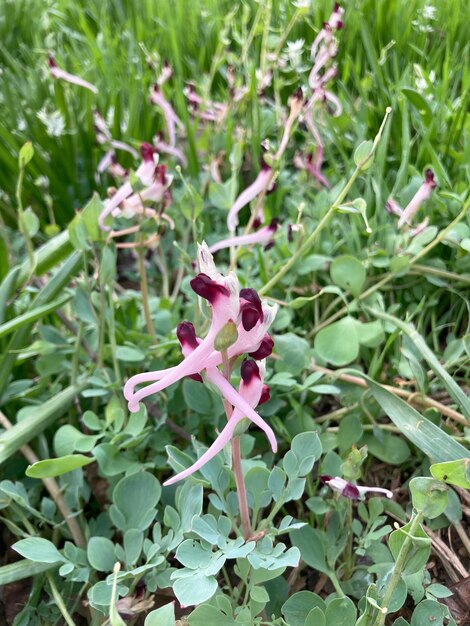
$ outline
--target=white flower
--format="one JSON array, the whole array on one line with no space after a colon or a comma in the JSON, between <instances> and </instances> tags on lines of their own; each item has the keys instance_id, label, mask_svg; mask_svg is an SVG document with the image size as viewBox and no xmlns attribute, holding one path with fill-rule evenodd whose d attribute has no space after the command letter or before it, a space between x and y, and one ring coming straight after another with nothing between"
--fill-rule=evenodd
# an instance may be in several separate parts
<instances>
[{"instance_id":1,"label":"white flower","mask_svg":"<svg viewBox=\"0 0 470 626\"><path fill-rule=\"evenodd\" d=\"M65 124L65 119L61 112L57 110L48 112L45 106L36 113L38 118L44 125L46 129L47 134L51 137L59 137L64 134L66 125Z\"/></svg>"}]
</instances>

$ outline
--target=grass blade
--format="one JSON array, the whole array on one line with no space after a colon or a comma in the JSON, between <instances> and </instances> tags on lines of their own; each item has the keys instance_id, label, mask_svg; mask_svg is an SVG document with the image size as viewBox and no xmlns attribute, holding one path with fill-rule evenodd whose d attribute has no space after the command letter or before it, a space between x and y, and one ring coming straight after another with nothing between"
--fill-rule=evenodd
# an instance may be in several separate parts
<instances>
[{"instance_id":1,"label":"grass blade","mask_svg":"<svg viewBox=\"0 0 470 626\"><path fill-rule=\"evenodd\" d=\"M58 564L44 563L34 562L27 559L23 559L16 562L0 567L0 587L24 579L58 567Z\"/></svg>"},{"instance_id":2,"label":"grass blade","mask_svg":"<svg viewBox=\"0 0 470 626\"><path fill-rule=\"evenodd\" d=\"M42 406L32 407L35 411L31 416L24 419L17 423L10 429L0 434L0 464L4 462L15 453L24 445L33 439L59 417L63 415L68 409L72 403L75 396L79 393L81 386L77 385L66 388L46 402Z\"/></svg>"},{"instance_id":3,"label":"grass blade","mask_svg":"<svg viewBox=\"0 0 470 626\"><path fill-rule=\"evenodd\" d=\"M33 309L24 314L18 316L1 325L0 326L0 338L1 338L17 330L23 326L34 322L64 305L72 296L68 294L45 305Z\"/></svg>"},{"instance_id":4,"label":"grass blade","mask_svg":"<svg viewBox=\"0 0 470 626\"><path fill-rule=\"evenodd\" d=\"M410 441L434 462L445 462L469 457L469 451L463 446L405 402L387 390L380 384L362 373L357 372L360 376L364 377L375 399L390 419Z\"/></svg>"},{"instance_id":5,"label":"grass blade","mask_svg":"<svg viewBox=\"0 0 470 626\"><path fill-rule=\"evenodd\" d=\"M365 307L367 311L380 319L390 322L399 328L409 337L438 378L440 379L449 394L460 406L465 417L470 421L470 399L454 380L442 365L413 325L405 322L393 316L374 309L370 307Z\"/></svg>"}]
</instances>

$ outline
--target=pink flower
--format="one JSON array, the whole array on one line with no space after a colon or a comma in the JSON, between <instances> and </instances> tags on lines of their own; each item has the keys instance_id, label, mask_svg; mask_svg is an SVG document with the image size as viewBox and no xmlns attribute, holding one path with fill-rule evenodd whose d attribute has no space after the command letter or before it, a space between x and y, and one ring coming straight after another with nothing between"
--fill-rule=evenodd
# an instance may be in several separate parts
<instances>
[{"instance_id":1,"label":"pink flower","mask_svg":"<svg viewBox=\"0 0 470 626\"><path fill-rule=\"evenodd\" d=\"M239 222L238 217L239 211L262 192L267 190L272 180L272 170L263 160L261 167L261 169L255 181L238 196L228 213L227 222L228 229L230 233L234 233Z\"/></svg>"},{"instance_id":2,"label":"pink flower","mask_svg":"<svg viewBox=\"0 0 470 626\"><path fill-rule=\"evenodd\" d=\"M239 395L252 409L261 404L269 399L269 389L263 383L264 367L259 365L254 361L246 359L242 362L241 369L241 379L238 392L233 391ZM236 407L226 425L211 446L201 456L193 465L168 480L164 484L165 486L173 484L191 475L200 469L223 449L230 441L233 437L237 426L245 417L243 410ZM273 432L263 419L258 416L258 420L254 422L264 430L270 439L274 438ZM226 384L230 386L217 369L212 372L208 371L207 376L209 380L214 381L214 376L215 372L219 372ZM275 439L273 439L274 447L274 452L276 447Z\"/></svg>"},{"instance_id":3,"label":"pink flower","mask_svg":"<svg viewBox=\"0 0 470 626\"><path fill-rule=\"evenodd\" d=\"M334 491L352 500L363 499L367 493L379 493L390 499L393 498L393 492L383 488L362 486L356 485L340 477L333 477L326 475L322 475L320 478L321 482L326 485Z\"/></svg>"},{"instance_id":4,"label":"pink flower","mask_svg":"<svg viewBox=\"0 0 470 626\"><path fill-rule=\"evenodd\" d=\"M434 179L434 175L431 169L427 169L425 173L425 180L403 211L398 221L398 227L400 228L406 224L409 224L423 202L429 199L432 195L433 190L436 188L437 184Z\"/></svg>"},{"instance_id":5,"label":"pink flower","mask_svg":"<svg viewBox=\"0 0 470 626\"><path fill-rule=\"evenodd\" d=\"M322 28L312 44L311 51L311 58L314 59L317 55L320 44L321 45L328 47L334 37L333 33L335 29L340 31L343 27L342 17L344 13L344 9L337 3L335 3L334 9L327 22L324 23Z\"/></svg>"},{"instance_id":6,"label":"pink flower","mask_svg":"<svg viewBox=\"0 0 470 626\"><path fill-rule=\"evenodd\" d=\"M109 169L113 176L124 177L127 172L118 164L115 152L115 150L121 150L130 153L136 160L139 155L137 151L127 143L118 140L114 140L104 119L96 109L93 114L95 134L98 144L107 146L108 150L99 163L97 167L97 173L100 174Z\"/></svg>"},{"instance_id":7,"label":"pink flower","mask_svg":"<svg viewBox=\"0 0 470 626\"><path fill-rule=\"evenodd\" d=\"M175 157L179 160L184 167L188 166L187 165L187 160L184 154L180 149L175 146L171 146L171 145L164 142L162 133L160 132L154 136L153 143L155 147L159 153L165 153Z\"/></svg>"},{"instance_id":8,"label":"pink flower","mask_svg":"<svg viewBox=\"0 0 470 626\"><path fill-rule=\"evenodd\" d=\"M277 219L273 219L270 224L252 233L244 235L230 237L220 241L210 247L209 251L213 254L218 251L227 248L244 246L256 244L260 244L270 247L273 243L273 237L278 227L279 223Z\"/></svg>"},{"instance_id":9,"label":"pink flower","mask_svg":"<svg viewBox=\"0 0 470 626\"><path fill-rule=\"evenodd\" d=\"M266 391L262 384L262 370L252 361L242 367L242 383L238 392L217 368L222 364L222 354L215 346L218 334L228 323L236 325L237 333L233 343L227 348L227 356L229 360L248 353L254 359L264 359L272 353L273 342L267 333L278 308L261 301L255 290L248 288L239 290L237 277L232 273L225 277L217 272L211 255L206 245L202 243L198 251L200 273L190 281L191 287L200 296L207 300L212 310L211 326L205 338L197 338L191 322L184 322L178 325L177 334L185 357L180 364L172 368L137 375L128 380L124 387L124 394L131 412L137 411L140 400L162 390L186 376L201 380L203 376L220 390L222 395L234 408L230 424L222 431L220 440L211 448L210 459L232 438L236 424L245 416L265 431L274 451L277 445L273 431L254 409ZM152 381L157 381L137 391L135 386Z\"/></svg>"},{"instance_id":10,"label":"pink flower","mask_svg":"<svg viewBox=\"0 0 470 626\"><path fill-rule=\"evenodd\" d=\"M157 83L160 87L162 85L170 79L173 74L173 70L167 59L165 59L159 76L157 79Z\"/></svg>"},{"instance_id":11,"label":"pink flower","mask_svg":"<svg viewBox=\"0 0 470 626\"><path fill-rule=\"evenodd\" d=\"M223 120L228 110L228 105L218 102L207 100L203 100L196 92L195 86L191 83L188 82L183 92L187 99L190 111L193 115L203 120L219 123ZM233 100L240 99L246 93L242 90L236 90L238 92L233 94Z\"/></svg>"},{"instance_id":12,"label":"pink flower","mask_svg":"<svg viewBox=\"0 0 470 626\"><path fill-rule=\"evenodd\" d=\"M135 175L145 187L149 187L152 183L154 178L156 167L154 159L154 149L150 144L144 143L141 147L142 161L141 165L136 170ZM125 182L116 192L108 202L98 218L99 225L102 230L109 231L109 227L105 225L104 221L108 215L112 214L114 210L118 208L120 204L133 194L133 189L130 182Z\"/></svg>"},{"instance_id":13,"label":"pink flower","mask_svg":"<svg viewBox=\"0 0 470 626\"><path fill-rule=\"evenodd\" d=\"M97 87L81 78L75 75L69 73L64 70L59 68L53 56L48 56L48 64L53 78L61 80L80 86L89 90L96 94L98 93Z\"/></svg>"},{"instance_id":14,"label":"pink flower","mask_svg":"<svg viewBox=\"0 0 470 626\"><path fill-rule=\"evenodd\" d=\"M160 107L162 110L167 128L169 141L170 146L174 147L176 142L176 127L184 130L184 126L182 122L175 112L172 106L165 98L160 89L160 87L156 82L151 91L150 102Z\"/></svg>"},{"instance_id":15,"label":"pink flower","mask_svg":"<svg viewBox=\"0 0 470 626\"><path fill-rule=\"evenodd\" d=\"M331 189L331 185L326 177L321 173L321 167L323 160L323 147L321 143L316 146L315 155L311 153L304 156L297 152L294 156L293 162L295 167L309 172L318 182L326 187L326 188Z\"/></svg>"}]
</instances>

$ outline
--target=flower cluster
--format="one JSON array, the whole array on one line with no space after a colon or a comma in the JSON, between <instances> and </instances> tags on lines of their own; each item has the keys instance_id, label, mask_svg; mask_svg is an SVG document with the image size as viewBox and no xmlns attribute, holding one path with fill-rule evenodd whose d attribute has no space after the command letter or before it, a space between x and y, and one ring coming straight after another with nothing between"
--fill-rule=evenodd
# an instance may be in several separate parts
<instances>
[{"instance_id":1,"label":"flower cluster","mask_svg":"<svg viewBox=\"0 0 470 626\"><path fill-rule=\"evenodd\" d=\"M193 473L220 451L233 437L237 425L243 418L248 418L265 432L273 450L277 450L276 438L270 426L260 417L254 408L269 397L269 392L263 381L265 368L264 361L272 352L273 341L268 332L278 308L261 301L256 291L250 288L240 289L235 273L223 276L216 270L211 253L204 242L198 249L199 274L192 279L190 284L194 292L208 302L211 308L212 316L210 327L204 339L197 338L193 325L189 322L182 322L177 329L177 335L181 345L184 358L180 365L162 370L139 374L129 379L123 388L130 412L138 412L140 400L158 392L188 376L200 381L206 380L217 388L227 403L234 408L227 424L208 451L191 467L171 479L168 484L175 482ZM241 364L241 381L237 391L219 369L225 359L231 363L242 355L248 355ZM152 383L136 391L136 387L143 383Z\"/></svg>"},{"instance_id":2,"label":"flower cluster","mask_svg":"<svg viewBox=\"0 0 470 626\"><path fill-rule=\"evenodd\" d=\"M159 202L163 200L168 201L168 188L171 183L171 177L167 177L165 165L158 165L158 158L153 147L147 143L141 145L142 162L133 175L133 180L127 180L114 194L107 202L98 219L101 230L110 231L104 220L110 215L116 216L133 217L137 214L143 214L147 217L156 217L156 210L145 206L145 202ZM112 234L127 234L138 229L136 225L131 232L128 228L125 233L121 231L116 231Z\"/></svg>"},{"instance_id":3,"label":"flower cluster","mask_svg":"<svg viewBox=\"0 0 470 626\"><path fill-rule=\"evenodd\" d=\"M127 143L113 139L105 120L96 109L93 114L94 120L94 125L96 140L98 144L105 147L107 151L100 161L97 167L97 174L99 175L108 170L112 175L123 179L128 173L117 161L115 150L121 150L130 153L134 159L138 159L139 155L137 151Z\"/></svg>"},{"instance_id":4,"label":"flower cluster","mask_svg":"<svg viewBox=\"0 0 470 626\"><path fill-rule=\"evenodd\" d=\"M337 2L328 21L324 23L322 28L312 44L311 51L311 57L313 65L309 75L308 83L312 93L305 104L303 111L303 120L312 134L316 144L316 153L303 158L298 157L295 164L299 167L308 171L322 184L329 187L329 183L321 173L321 168L323 160L323 143L313 117L314 110L317 105L324 103L328 104L333 115L338 117L342 112L342 106L338 98L326 86L337 74L337 68L334 62L338 48L335 32L343 27L342 16L344 11Z\"/></svg>"}]
</instances>

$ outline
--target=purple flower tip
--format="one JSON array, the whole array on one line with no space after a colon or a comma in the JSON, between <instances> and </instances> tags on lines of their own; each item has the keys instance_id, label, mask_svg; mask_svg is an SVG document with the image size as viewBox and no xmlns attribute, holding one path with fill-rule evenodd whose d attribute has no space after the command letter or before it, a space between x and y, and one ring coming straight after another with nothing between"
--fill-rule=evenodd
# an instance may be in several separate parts
<instances>
[{"instance_id":1,"label":"purple flower tip","mask_svg":"<svg viewBox=\"0 0 470 626\"><path fill-rule=\"evenodd\" d=\"M154 147L150 144L145 142L141 145L140 150L142 158L145 162L153 161Z\"/></svg>"},{"instance_id":2,"label":"purple flower tip","mask_svg":"<svg viewBox=\"0 0 470 626\"><path fill-rule=\"evenodd\" d=\"M263 338L259 347L256 351L249 353L249 356L256 360L262 360L270 356L272 353L274 345L274 341L268 333L266 333Z\"/></svg>"},{"instance_id":3,"label":"purple flower tip","mask_svg":"<svg viewBox=\"0 0 470 626\"><path fill-rule=\"evenodd\" d=\"M166 180L166 165L162 164L158 164L155 170L155 180L157 180L163 185L165 185L167 181Z\"/></svg>"},{"instance_id":4,"label":"purple flower tip","mask_svg":"<svg viewBox=\"0 0 470 626\"><path fill-rule=\"evenodd\" d=\"M247 331L250 331L258 322L264 320L264 316L261 301L257 292L251 288L245 288L240 290L241 307L243 328Z\"/></svg>"},{"instance_id":5,"label":"purple flower tip","mask_svg":"<svg viewBox=\"0 0 470 626\"><path fill-rule=\"evenodd\" d=\"M320 475L320 480L323 485L328 485L328 483L332 480L332 476L328 475Z\"/></svg>"},{"instance_id":6,"label":"purple flower tip","mask_svg":"<svg viewBox=\"0 0 470 626\"><path fill-rule=\"evenodd\" d=\"M269 188L266 193L266 195L270 195L270 194L274 193L274 192L277 188L277 182L274 182Z\"/></svg>"},{"instance_id":7,"label":"purple flower tip","mask_svg":"<svg viewBox=\"0 0 470 626\"><path fill-rule=\"evenodd\" d=\"M57 67L57 64L54 57L51 55L49 55L48 58L48 64L50 68L54 68Z\"/></svg>"},{"instance_id":8,"label":"purple flower tip","mask_svg":"<svg viewBox=\"0 0 470 626\"><path fill-rule=\"evenodd\" d=\"M338 20L336 24L337 31L338 30L342 30L344 25L344 22L342 20Z\"/></svg>"},{"instance_id":9,"label":"purple flower tip","mask_svg":"<svg viewBox=\"0 0 470 626\"><path fill-rule=\"evenodd\" d=\"M340 11L341 7L339 2L335 2L333 11L334 13L338 13Z\"/></svg>"},{"instance_id":10,"label":"purple flower tip","mask_svg":"<svg viewBox=\"0 0 470 626\"><path fill-rule=\"evenodd\" d=\"M198 343L194 326L191 322L187 321L180 322L177 327L177 337L182 347L187 346L194 350L198 347Z\"/></svg>"},{"instance_id":11,"label":"purple flower tip","mask_svg":"<svg viewBox=\"0 0 470 626\"><path fill-rule=\"evenodd\" d=\"M278 228L280 223L278 218L273 218L270 223L268 227L273 233L277 231Z\"/></svg>"},{"instance_id":12,"label":"purple flower tip","mask_svg":"<svg viewBox=\"0 0 470 626\"><path fill-rule=\"evenodd\" d=\"M437 185L434 178L434 174L432 170L428 168L425 172L425 180L427 184L431 186L434 189Z\"/></svg>"},{"instance_id":13,"label":"purple flower tip","mask_svg":"<svg viewBox=\"0 0 470 626\"><path fill-rule=\"evenodd\" d=\"M352 500L356 500L360 498L360 492L358 488L354 485L352 483L348 482L344 488L341 495L342 495Z\"/></svg>"},{"instance_id":14,"label":"purple flower tip","mask_svg":"<svg viewBox=\"0 0 470 626\"><path fill-rule=\"evenodd\" d=\"M260 378L259 369L257 363L253 360L248 359L244 359L241 365L241 377L245 384L249 385L252 381L254 377Z\"/></svg>"},{"instance_id":15,"label":"purple flower tip","mask_svg":"<svg viewBox=\"0 0 470 626\"><path fill-rule=\"evenodd\" d=\"M303 91L301 86L297 88L293 95L293 97L299 100L303 100Z\"/></svg>"},{"instance_id":16,"label":"purple flower tip","mask_svg":"<svg viewBox=\"0 0 470 626\"><path fill-rule=\"evenodd\" d=\"M270 389L268 385L264 384L262 388L262 389L259 402L258 401L258 406L263 404L270 400Z\"/></svg>"},{"instance_id":17,"label":"purple flower tip","mask_svg":"<svg viewBox=\"0 0 470 626\"><path fill-rule=\"evenodd\" d=\"M196 294L205 299L212 304L215 302L220 295L229 296L230 294L229 290L224 286L219 284L213 280L207 275L203 273L200 273L190 281L190 286Z\"/></svg>"},{"instance_id":18,"label":"purple flower tip","mask_svg":"<svg viewBox=\"0 0 470 626\"><path fill-rule=\"evenodd\" d=\"M197 373L193 373L195 374L190 374L188 377L197 382L203 383L204 382L202 377L201 374Z\"/></svg>"}]
</instances>

